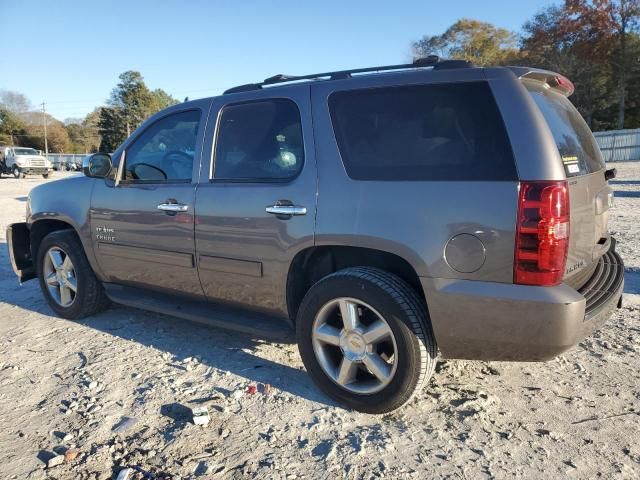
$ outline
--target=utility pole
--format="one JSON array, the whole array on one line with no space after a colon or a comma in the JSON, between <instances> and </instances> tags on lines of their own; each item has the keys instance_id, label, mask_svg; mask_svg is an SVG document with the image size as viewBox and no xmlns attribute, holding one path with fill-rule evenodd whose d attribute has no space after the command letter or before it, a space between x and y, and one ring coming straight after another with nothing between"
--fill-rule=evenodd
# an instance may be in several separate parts
<instances>
[{"instance_id":1,"label":"utility pole","mask_svg":"<svg viewBox=\"0 0 640 480\"><path fill-rule=\"evenodd\" d=\"M45 102L42 103L43 121L44 131L45 151L45 156L48 160L48 150L47 129L47 122L45 106Z\"/></svg>"}]
</instances>

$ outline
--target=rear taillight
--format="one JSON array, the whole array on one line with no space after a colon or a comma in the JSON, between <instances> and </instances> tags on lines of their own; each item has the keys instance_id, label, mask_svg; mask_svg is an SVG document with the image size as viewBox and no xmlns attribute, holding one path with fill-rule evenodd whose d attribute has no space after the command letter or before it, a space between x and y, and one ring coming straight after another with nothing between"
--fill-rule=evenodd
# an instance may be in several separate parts
<instances>
[{"instance_id":1,"label":"rear taillight","mask_svg":"<svg viewBox=\"0 0 640 480\"><path fill-rule=\"evenodd\" d=\"M569 243L569 193L566 181L520 182L516 238L514 272L514 282L518 284L545 286L558 285L563 279Z\"/></svg>"}]
</instances>

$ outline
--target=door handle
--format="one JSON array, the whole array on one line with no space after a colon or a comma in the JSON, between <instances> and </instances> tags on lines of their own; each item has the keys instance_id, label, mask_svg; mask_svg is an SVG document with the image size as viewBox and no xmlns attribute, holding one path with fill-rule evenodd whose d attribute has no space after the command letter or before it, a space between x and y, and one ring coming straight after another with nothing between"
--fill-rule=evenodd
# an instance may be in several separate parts
<instances>
[{"instance_id":1,"label":"door handle","mask_svg":"<svg viewBox=\"0 0 640 480\"><path fill-rule=\"evenodd\" d=\"M280 205L276 204L271 206L266 207L266 212L271 214L285 216L294 216L306 215L307 211L306 207L293 205Z\"/></svg>"},{"instance_id":2,"label":"door handle","mask_svg":"<svg viewBox=\"0 0 640 480\"><path fill-rule=\"evenodd\" d=\"M157 206L158 211L159 210L160 210L168 212L184 212L188 211L189 206L185 204L175 203L162 203Z\"/></svg>"}]
</instances>

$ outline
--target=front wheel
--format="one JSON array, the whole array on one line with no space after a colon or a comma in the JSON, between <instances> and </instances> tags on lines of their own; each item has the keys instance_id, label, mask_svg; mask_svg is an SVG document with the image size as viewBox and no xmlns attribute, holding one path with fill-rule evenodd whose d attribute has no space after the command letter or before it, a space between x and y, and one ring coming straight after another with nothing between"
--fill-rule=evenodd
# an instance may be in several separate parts
<instances>
[{"instance_id":1,"label":"front wheel","mask_svg":"<svg viewBox=\"0 0 640 480\"><path fill-rule=\"evenodd\" d=\"M407 403L432 375L436 362L437 348L424 302L411 287L398 277L383 270L367 267L354 267L339 271L320 280L305 295L297 316L297 337L300 354L307 371L319 387L332 398L358 411L377 414L392 411Z\"/></svg>"},{"instance_id":2,"label":"front wheel","mask_svg":"<svg viewBox=\"0 0 640 480\"><path fill-rule=\"evenodd\" d=\"M102 285L96 277L84 253L83 247L74 231L70 230L63 230L50 233L42 240L38 252L38 276L41 289L50 307L61 317L69 319L80 319L98 312L106 308L109 302L104 292Z\"/></svg>"},{"instance_id":3,"label":"front wheel","mask_svg":"<svg viewBox=\"0 0 640 480\"><path fill-rule=\"evenodd\" d=\"M21 176L21 171L19 167L15 165L14 166L12 170L12 171L14 178L19 179ZM23 177L24 179L24 176Z\"/></svg>"}]
</instances>

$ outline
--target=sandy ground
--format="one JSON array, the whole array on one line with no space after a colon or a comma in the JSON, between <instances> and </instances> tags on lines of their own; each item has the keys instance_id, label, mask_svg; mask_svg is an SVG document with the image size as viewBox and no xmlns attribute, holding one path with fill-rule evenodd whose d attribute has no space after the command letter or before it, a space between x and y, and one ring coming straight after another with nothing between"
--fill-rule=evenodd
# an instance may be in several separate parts
<instances>
[{"instance_id":1,"label":"sandy ground","mask_svg":"<svg viewBox=\"0 0 640 480\"><path fill-rule=\"evenodd\" d=\"M408 407L387 416L369 416L340 408L319 392L305 374L295 345L276 345L162 316L119 306L79 323L54 317L34 281L19 287L8 262L4 235L6 224L23 219L27 192L43 179L0 179L0 479L111 479L127 464L166 474L165 478L453 478L640 478L640 164L618 164L619 176L613 183L617 199L610 225L627 265L625 305L602 330L556 360L545 363L489 363L465 361L441 361L428 387ZM211 413L211 423L204 428L190 423L186 407L206 405ZM75 447L81 452L74 461L47 470L44 465L53 455ZM255 395L245 393L250 384L260 387ZM268 396L261 392L264 382L271 386Z\"/></svg>"}]
</instances>

